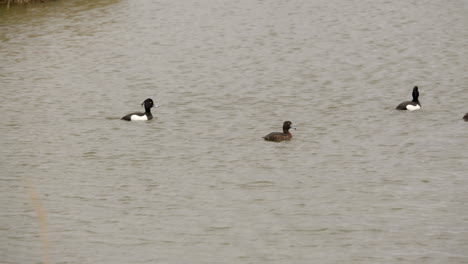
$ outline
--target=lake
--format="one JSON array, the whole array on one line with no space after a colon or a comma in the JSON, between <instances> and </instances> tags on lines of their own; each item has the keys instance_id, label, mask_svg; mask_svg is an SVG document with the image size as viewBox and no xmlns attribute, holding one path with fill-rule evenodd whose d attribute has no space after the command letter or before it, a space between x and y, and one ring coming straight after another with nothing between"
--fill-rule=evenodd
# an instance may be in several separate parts
<instances>
[{"instance_id":1,"label":"lake","mask_svg":"<svg viewBox=\"0 0 468 264\"><path fill-rule=\"evenodd\" d=\"M468 263L468 123L461 118L468 112L468 5L466 1L407 1L251 0L219 1L66 0L26 6L0 7L0 98L1 170L0 258L2 263L273 263L381 263ZM152 109L154 120L130 123L119 119L128 113L143 110L140 104L148 97L161 107ZM264 141L261 137L280 128L287 119L296 127L291 141L277 143ZM421 110L410 112L394 110L401 101L411 100L412 87L419 86Z\"/></svg>"}]
</instances>

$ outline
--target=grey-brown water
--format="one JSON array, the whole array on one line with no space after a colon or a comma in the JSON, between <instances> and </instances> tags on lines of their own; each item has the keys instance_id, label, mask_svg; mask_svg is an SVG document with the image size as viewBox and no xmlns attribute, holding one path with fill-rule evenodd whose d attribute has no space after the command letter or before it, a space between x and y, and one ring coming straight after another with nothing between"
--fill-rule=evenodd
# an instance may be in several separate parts
<instances>
[{"instance_id":1,"label":"grey-brown water","mask_svg":"<svg viewBox=\"0 0 468 264\"><path fill-rule=\"evenodd\" d=\"M468 6L462 1L334 1L324 0L302 1L167 1L102 0L96 1L62 1L0 10L0 87L1 178L0 263L41 263L47 250L52 263L468 263L468 124L461 119L468 110ZM151 96L160 107L152 110L156 118L149 122L126 122L118 119L127 113L141 110L140 103ZM284 120L291 120L297 128L290 142L270 143L260 137L280 129ZM400 102L411 99L411 90L418 84L422 110L403 113L394 109ZM47 218L45 232L33 194L35 190Z\"/></svg>"}]
</instances>

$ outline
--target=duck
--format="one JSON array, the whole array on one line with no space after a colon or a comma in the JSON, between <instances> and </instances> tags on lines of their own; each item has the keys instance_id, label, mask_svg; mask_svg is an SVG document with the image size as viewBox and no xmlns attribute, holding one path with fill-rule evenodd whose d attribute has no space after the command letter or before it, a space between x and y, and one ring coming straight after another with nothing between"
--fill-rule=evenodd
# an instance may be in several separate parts
<instances>
[{"instance_id":1,"label":"duck","mask_svg":"<svg viewBox=\"0 0 468 264\"><path fill-rule=\"evenodd\" d=\"M468 122L468 113L466 113L463 118L465 122Z\"/></svg>"},{"instance_id":2,"label":"duck","mask_svg":"<svg viewBox=\"0 0 468 264\"><path fill-rule=\"evenodd\" d=\"M292 127L292 122L290 121L284 121L283 126L283 132L273 132L261 138L263 138L267 141L280 142L285 140L289 140L292 138L292 134L288 131L291 129L295 129L296 128Z\"/></svg>"},{"instance_id":3,"label":"duck","mask_svg":"<svg viewBox=\"0 0 468 264\"><path fill-rule=\"evenodd\" d=\"M145 111L144 113L140 112L136 112L128 114L122 117L121 120L132 121L142 121L151 120L153 117L151 110L152 107L158 107L158 105L155 105L152 99L150 98L149 98L145 100L141 105L145 107Z\"/></svg>"},{"instance_id":4,"label":"duck","mask_svg":"<svg viewBox=\"0 0 468 264\"><path fill-rule=\"evenodd\" d=\"M419 95L418 86L414 86L412 94L413 99L411 100L413 101L406 101L399 104L396 108L398 110L405 110L412 111L421 109L421 105L418 99Z\"/></svg>"}]
</instances>

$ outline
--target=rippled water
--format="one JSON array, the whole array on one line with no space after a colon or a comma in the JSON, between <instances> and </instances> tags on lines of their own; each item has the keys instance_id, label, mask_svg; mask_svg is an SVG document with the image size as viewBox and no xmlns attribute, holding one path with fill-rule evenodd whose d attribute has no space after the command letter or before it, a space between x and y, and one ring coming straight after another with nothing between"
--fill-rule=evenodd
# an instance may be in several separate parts
<instances>
[{"instance_id":1,"label":"rippled water","mask_svg":"<svg viewBox=\"0 0 468 264\"><path fill-rule=\"evenodd\" d=\"M461 119L468 110L468 6L462 1L334 1L324 0L302 1L204 1L78 0L11 8L0 7L1 167L0 259L2 263L41 263L49 255L50 263L468 263L468 151L468 124ZM150 96L161 106L153 111L156 118L149 122L123 122L119 117L141 109L140 103ZM264 142L261 137L273 131L280 131L284 120L291 120L297 129L291 142L276 143ZM410 99L413 85L419 86L422 111L400 112L393 109L398 103ZM46 220L42 221L39 200Z\"/></svg>"}]
</instances>

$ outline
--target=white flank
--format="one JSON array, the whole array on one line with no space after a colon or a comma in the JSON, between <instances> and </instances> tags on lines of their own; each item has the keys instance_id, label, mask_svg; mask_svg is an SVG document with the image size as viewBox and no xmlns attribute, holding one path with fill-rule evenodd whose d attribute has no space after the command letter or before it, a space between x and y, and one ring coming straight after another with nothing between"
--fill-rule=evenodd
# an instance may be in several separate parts
<instances>
[{"instance_id":1,"label":"white flank","mask_svg":"<svg viewBox=\"0 0 468 264\"><path fill-rule=\"evenodd\" d=\"M135 115L133 115L130 117L131 121L144 121L148 120L147 116L145 115L141 116Z\"/></svg>"},{"instance_id":2,"label":"white flank","mask_svg":"<svg viewBox=\"0 0 468 264\"><path fill-rule=\"evenodd\" d=\"M406 106L407 110L412 111L421 109L420 105L419 104L415 106L414 105L410 105L410 104Z\"/></svg>"}]
</instances>

